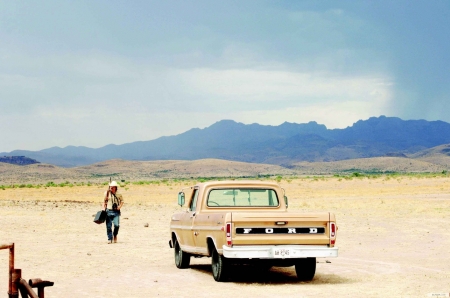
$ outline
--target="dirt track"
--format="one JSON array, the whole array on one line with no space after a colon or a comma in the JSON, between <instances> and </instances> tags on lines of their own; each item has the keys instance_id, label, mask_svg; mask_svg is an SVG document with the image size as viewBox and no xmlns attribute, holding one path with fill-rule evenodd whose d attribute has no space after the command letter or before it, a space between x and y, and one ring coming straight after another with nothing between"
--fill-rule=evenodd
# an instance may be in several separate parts
<instances>
[{"instance_id":1,"label":"dirt track","mask_svg":"<svg viewBox=\"0 0 450 298\"><path fill-rule=\"evenodd\" d=\"M401 178L397 180L367 179L341 180L331 178L322 181L309 179L280 182L289 197L292 210L329 210L336 213L339 228L337 244L340 248L339 257L332 259L319 259L315 279L310 282L296 282L294 268L274 268L267 272L259 272L249 268L239 268L228 283L217 283L212 279L209 258L192 259L190 269L180 270L174 266L173 252L168 245L168 226L171 213L181 209L176 205L176 193L182 185L132 186L122 192L127 200L122 213L119 243L107 245L105 227L94 224L92 215L99 209L99 205L87 201L99 201L103 190L96 187L0 190L0 244L16 243L16 268L21 268L24 279L39 278L54 281L56 286L46 289L46 297L222 297L227 296L242 297L426 297L432 293L450 293L450 199L448 178L420 179ZM8 253L5 249L0 254L0 295L6 296L7 286Z\"/></svg>"}]
</instances>

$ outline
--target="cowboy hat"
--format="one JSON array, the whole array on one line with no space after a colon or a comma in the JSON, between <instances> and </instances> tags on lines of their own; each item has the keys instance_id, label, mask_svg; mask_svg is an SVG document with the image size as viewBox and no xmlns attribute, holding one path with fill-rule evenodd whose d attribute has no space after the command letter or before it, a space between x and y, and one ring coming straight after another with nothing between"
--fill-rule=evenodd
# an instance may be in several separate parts
<instances>
[{"instance_id":1,"label":"cowboy hat","mask_svg":"<svg viewBox=\"0 0 450 298\"><path fill-rule=\"evenodd\" d=\"M119 186L116 181L112 181L109 185L111 187L118 187Z\"/></svg>"}]
</instances>

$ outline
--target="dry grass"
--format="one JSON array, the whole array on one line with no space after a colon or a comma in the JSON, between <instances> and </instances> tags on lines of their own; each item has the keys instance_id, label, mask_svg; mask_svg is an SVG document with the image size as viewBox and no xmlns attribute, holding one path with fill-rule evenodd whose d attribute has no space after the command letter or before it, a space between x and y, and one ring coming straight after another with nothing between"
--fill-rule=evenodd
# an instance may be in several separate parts
<instances>
[{"instance_id":1,"label":"dry grass","mask_svg":"<svg viewBox=\"0 0 450 298\"><path fill-rule=\"evenodd\" d=\"M450 179L446 177L426 178L399 176L394 179L388 177L343 179L339 177L283 179L279 183L286 191L292 210L311 211L327 210L336 213L339 229L338 234L339 258L319 261L316 276L312 282L298 283L293 268L275 268L263 273L247 268L235 271L231 282L217 283L212 279L209 259L193 259L191 269L178 270L173 263L173 252L168 246L169 233L168 228L171 214L181 210L176 204L177 191L191 182L186 181L145 185L129 185L120 189L126 201L122 216L119 244L106 245L105 227L94 224L91 218L99 208L104 186L87 186L0 190L0 243L16 242L16 267L21 268L24 278L41 278L55 281L55 286L46 290L47 297L222 297L226 296L245 297L319 297L323 295L337 297L425 297L430 293L450 292L450 261L448 257L450 212ZM5 267L0 273L0 294L7 292L7 251L0 251L0 266Z\"/></svg>"},{"instance_id":2,"label":"dry grass","mask_svg":"<svg viewBox=\"0 0 450 298\"><path fill-rule=\"evenodd\" d=\"M20 166L0 163L0 185L39 183L45 184L51 181L57 184L68 181L72 183L79 182L103 183L111 177L115 180L136 181L144 180L179 179L193 179L201 177L231 177L286 176L325 175L340 173L350 174L354 172L367 173L439 173L450 170L450 157L442 154L432 154L418 158L381 157L347 160L332 162L301 162L293 164L291 168L287 168L276 165L238 162L215 159L208 159L189 161L176 160L160 161L142 161L110 160L86 166L71 168L62 168L46 164L37 164L25 166Z\"/></svg>"}]
</instances>

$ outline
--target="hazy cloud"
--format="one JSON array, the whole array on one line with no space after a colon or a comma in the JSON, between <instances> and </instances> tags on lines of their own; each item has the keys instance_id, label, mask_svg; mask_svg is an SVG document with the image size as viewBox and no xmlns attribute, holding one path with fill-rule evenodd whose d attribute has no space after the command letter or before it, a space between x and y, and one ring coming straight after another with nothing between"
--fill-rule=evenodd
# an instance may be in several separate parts
<instances>
[{"instance_id":1,"label":"hazy cloud","mask_svg":"<svg viewBox=\"0 0 450 298\"><path fill-rule=\"evenodd\" d=\"M448 115L450 84L448 75L450 40L447 30L449 26L449 5L447 1L436 1L433 6L427 3L403 1L352 2L232 1L136 1L132 2L88 1L42 1L38 3L0 1L0 124L2 128L0 152L18 149L36 150L54 146L80 145L98 147L111 143L119 144L180 133L194 127L202 128L222 119L230 119L242 122L278 125L285 121L300 122L317 121L331 128L348 126L359 120L383 114L407 119L450 120Z\"/></svg>"}]
</instances>

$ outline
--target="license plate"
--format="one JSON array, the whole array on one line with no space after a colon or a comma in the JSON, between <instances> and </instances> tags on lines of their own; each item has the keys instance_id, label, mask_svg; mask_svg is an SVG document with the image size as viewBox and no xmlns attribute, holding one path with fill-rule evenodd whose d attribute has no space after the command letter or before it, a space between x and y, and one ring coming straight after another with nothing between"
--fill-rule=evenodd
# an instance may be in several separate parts
<instances>
[{"instance_id":1,"label":"license plate","mask_svg":"<svg viewBox=\"0 0 450 298\"><path fill-rule=\"evenodd\" d=\"M273 250L273 254L274 258L289 258L291 253L292 252L288 249L282 248L274 248Z\"/></svg>"}]
</instances>

